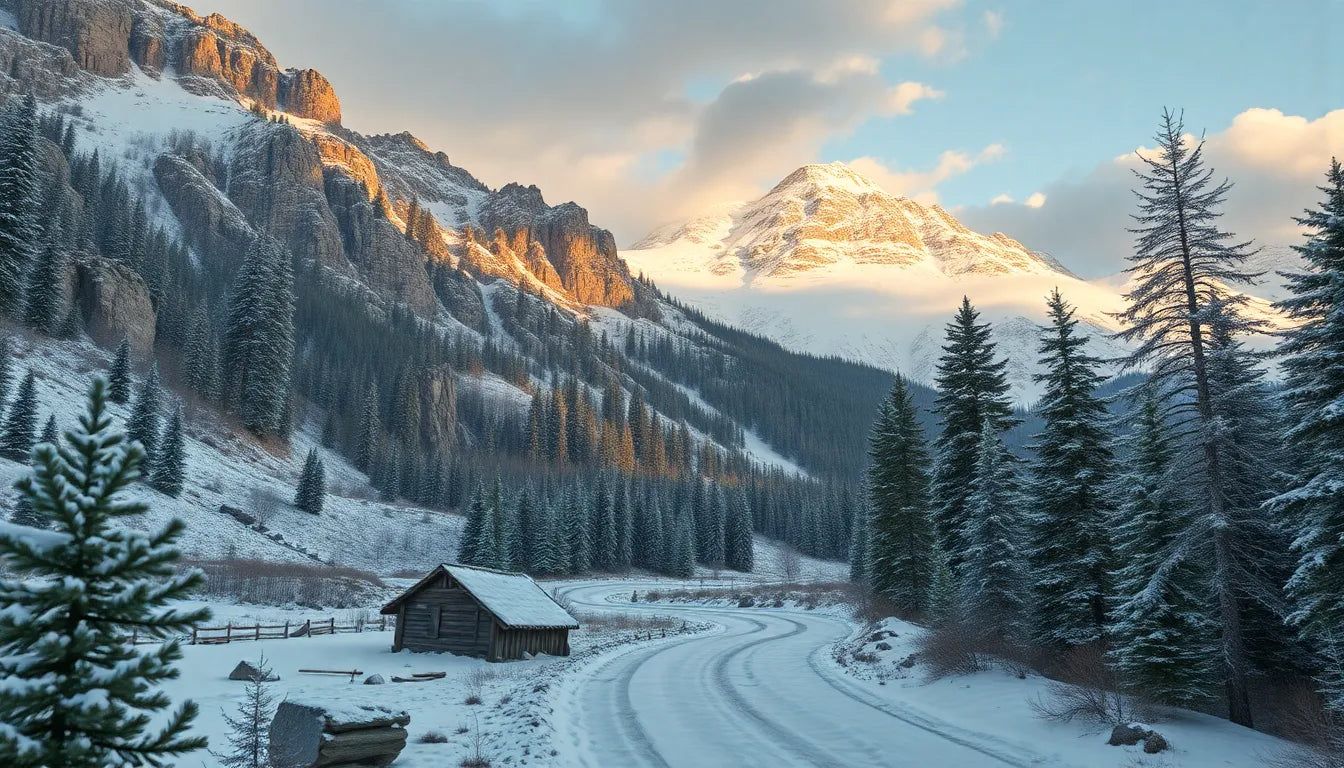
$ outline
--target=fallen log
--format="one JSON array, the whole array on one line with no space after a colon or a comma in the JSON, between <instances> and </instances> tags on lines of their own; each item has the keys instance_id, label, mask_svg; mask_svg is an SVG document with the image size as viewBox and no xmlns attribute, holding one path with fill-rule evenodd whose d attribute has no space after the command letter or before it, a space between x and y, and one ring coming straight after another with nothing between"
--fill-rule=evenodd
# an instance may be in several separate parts
<instances>
[{"instance_id":1,"label":"fallen log","mask_svg":"<svg viewBox=\"0 0 1344 768\"><path fill-rule=\"evenodd\" d=\"M426 673L412 673L412 677L418 678L439 679L446 677L446 672L428 672Z\"/></svg>"},{"instance_id":2,"label":"fallen log","mask_svg":"<svg viewBox=\"0 0 1344 768\"><path fill-rule=\"evenodd\" d=\"M415 683L430 682L441 678L433 677L409 677L393 676L391 681L398 683Z\"/></svg>"}]
</instances>

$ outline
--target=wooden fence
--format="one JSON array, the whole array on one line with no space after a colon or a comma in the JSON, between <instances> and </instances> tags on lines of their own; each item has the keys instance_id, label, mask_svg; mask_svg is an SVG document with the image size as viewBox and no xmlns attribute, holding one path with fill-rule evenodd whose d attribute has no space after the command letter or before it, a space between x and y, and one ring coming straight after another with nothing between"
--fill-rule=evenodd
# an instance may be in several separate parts
<instances>
[{"instance_id":1,"label":"wooden fence","mask_svg":"<svg viewBox=\"0 0 1344 768\"><path fill-rule=\"evenodd\" d=\"M338 624L334 617L323 620L306 620L301 623L296 622L268 625L257 624L249 625L236 625L231 622L221 627L197 627L192 630L190 645L228 644L232 642L271 639L283 639L343 633L383 632L394 628L395 620L381 614L376 622L360 619L352 623Z\"/></svg>"}]
</instances>

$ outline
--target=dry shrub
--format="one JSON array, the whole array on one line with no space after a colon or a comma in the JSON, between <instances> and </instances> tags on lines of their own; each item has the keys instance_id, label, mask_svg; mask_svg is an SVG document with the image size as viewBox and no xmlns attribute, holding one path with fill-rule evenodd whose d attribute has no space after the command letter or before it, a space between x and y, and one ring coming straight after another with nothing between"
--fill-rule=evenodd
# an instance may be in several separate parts
<instances>
[{"instance_id":1,"label":"dry shrub","mask_svg":"<svg viewBox=\"0 0 1344 768\"><path fill-rule=\"evenodd\" d=\"M286 507L286 502L277 492L268 487L259 486L252 488L249 494L249 506L257 521L264 525L269 525L279 511Z\"/></svg>"},{"instance_id":2,"label":"dry shrub","mask_svg":"<svg viewBox=\"0 0 1344 768\"><path fill-rule=\"evenodd\" d=\"M1071 649L1056 660L1049 670L1053 679L1048 685L1046 694L1031 702L1031 708L1037 717L1056 722L1070 722L1077 719L1113 726L1128 723L1136 718L1134 698L1120 691L1119 683L1106 661L1104 646L1098 642Z\"/></svg>"},{"instance_id":3,"label":"dry shrub","mask_svg":"<svg viewBox=\"0 0 1344 768\"><path fill-rule=\"evenodd\" d=\"M274 562L259 560L230 558L222 560L206 560L184 561L185 566L199 568L205 575L205 580L197 593L206 596L231 599L254 604L277 605L294 604L317 607L356 608L365 606L380 596L384 586L376 575L355 568L290 562Z\"/></svg>"},{"instance_id":4,"label":"dry shrub","mask_svg":"<svg viewBox=\"0 0 1344 768\"><path fill-rule=\"evenodd\" d=\"M450 740L447 736L437 731L429 731L423 734L419 740L421 743L438 744L446 743Z\"/></svg>"},{"instance_id":5,"label":"dry shrub","mask_svg":"<svg viewBox=\"0 0 1344 768\"><path fill-rule=\"evenodd\" d=\"M973 631L962 623L950 622L926 632L918 641L917 656L925 665L928 675L932 679L973 674L989 667L989 661L982 651Z\"/></svg>"},{"instance_id":6,"label":"dry shrub","mask_svg":"<svg viewBox=\"0 0 1344 768\"><path fill-rule=\"evenodd\" d=\"M668 616L648 615L612 612L614 613L582 613L576 615L583 631L628 631L632 630L637 632L670 630L680 626L683 621Z\"/></svg>"},{"instance_id":7,"label":"dry shrub","mask_svg":"<svg viewBox=\"0 0 1344 768\"><path fill-rule=\"evenodd\" d=\"M1298 743L1283 754L1270 757L1265 761L1276 768L1344 768L1344 716L1325 707L1321 697L1307 681L1299 681L1286 687L1277 697L1276 719L1283 736Z\"/></svg>"}]
</instances>

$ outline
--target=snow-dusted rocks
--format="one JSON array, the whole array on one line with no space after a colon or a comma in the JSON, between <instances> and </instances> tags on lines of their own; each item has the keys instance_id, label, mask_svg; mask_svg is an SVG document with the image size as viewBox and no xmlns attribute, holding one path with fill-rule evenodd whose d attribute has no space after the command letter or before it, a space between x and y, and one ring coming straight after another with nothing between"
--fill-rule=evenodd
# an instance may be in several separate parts
<instances>
[{"instance_id":1,"label":"snow-dusted rocks","mask_svg":"<svg viewBox=\"0 0 1344 768\"><path fill-rule=\"evenodd\" d=\"M234 669L229 675L229 679L235 681L255 681L270 682L279 680L279 676L273 673L263 678L261 670L255 665L246 661L240 661Z\"/></svg>"},{"instance_id":2,"label":"snow-dusted rocks","mask_svg":"<svg viewBox=\"0 0 1344 768\"><path fill-rule=\"evenodd\" d=\"M153 349L156 333L157 318L148 288L140 277L126 266L101 257L86 257L76 266L74 294L79 303L85 329L96 342L107 348L113 348L123 339L128 339L136 356L148 356Z\"/></svg>"},{"instance_id":3,"label":"snow-dusted rocks","mask_svg":"<svg viewBox=\"0 0 1344 768\"><path fill-rule=\"evenodd\" d=\"M405 728L411 719L406 712L373 705L347 705L337 706L318 701L287 700L279 705L270 729L270 755L272 764L279 768L310 768L314 766L380 766L392 764L405 746L407 737Z\"/></svg>"}]
</instances>

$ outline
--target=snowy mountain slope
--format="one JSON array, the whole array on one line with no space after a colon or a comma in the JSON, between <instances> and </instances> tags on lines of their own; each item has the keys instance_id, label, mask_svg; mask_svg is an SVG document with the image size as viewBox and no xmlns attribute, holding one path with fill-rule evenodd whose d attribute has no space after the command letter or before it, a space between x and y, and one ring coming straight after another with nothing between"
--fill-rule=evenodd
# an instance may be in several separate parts
<instances>
[{"instance_id":1,"label":"snowy mountain slope","mask_svg":"<svg viewBox=\"0 0 1344 768\"><path fill-rule=\"evenodd\" d=\"M1106 336L1119 327L1110 314L1123 309L1124 279L1082 280L1046 254L1036 253L1002 233L982 235L969 230L943 209L891 194L842 163L800 167L759 200L723 206L687 223L660 228L622 253L632 270L649 276L664 290L717 319L772 338L787 347L817 354L832 354L903 372L922 382L931 382L946 325L966 295L993 327L1001 353L1010 359L1009 377L1015 399L1026 405L1040 393L1033 380L1038 324L1044 321L1046 295L1056 287L1075 306L1092 339L1092 352L1107 359L1123 354L1124 346ZM1253 311L1269 317L1269 307L1262 300L1253 302Z\"/></svg>"},{"instance_id":2,"label":"snowy mountain slope","mask_svg":"<svg viewBox=\"0 0 1344 768\"><path fill-rule=\"evenodd\" d=\"M408 568L425 569L454 556L463 522L461 517L409 506L373 501L364 476L335 453L320 446L311 424L295 433L288 455L276 455L235 434L234 427L188 401L185 405L185 433L187 449L186 487L178 498L171 498L143 485L136 485L133 495L149 503L151 509L141 517L127 519L128 525L146 530L157 529L174 516L188 523L180 543L185 557L206 560L236 557L281 562L329 562L385 574ZM14 375L21 377L29 366L35 371L41 421L53 414L61 430L73 426L83 407L91 375L108 369L108 353L91 344L15 335ZM321 515L311 515L290 505L305 455L315 447L325 462L328 492ZM0 483L6 508L16 494L10 486L28 467L0 458ZM218 511L221 504L232 506L258 517L267 529L264 533ZM130 415L130 405L111 405L112 414L123 423Z\"/></svg>"}]
</instances>

